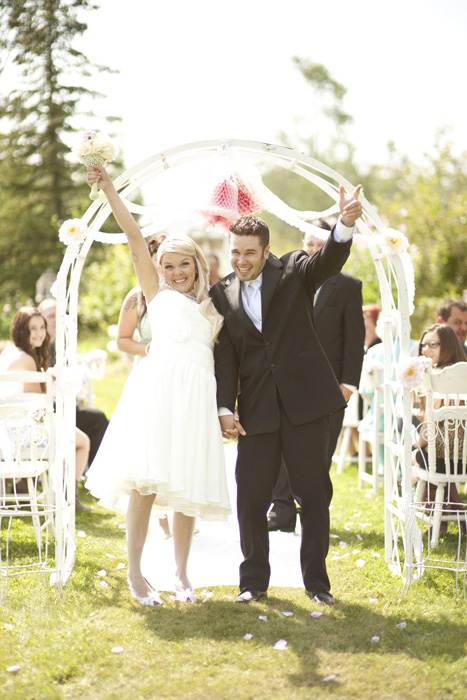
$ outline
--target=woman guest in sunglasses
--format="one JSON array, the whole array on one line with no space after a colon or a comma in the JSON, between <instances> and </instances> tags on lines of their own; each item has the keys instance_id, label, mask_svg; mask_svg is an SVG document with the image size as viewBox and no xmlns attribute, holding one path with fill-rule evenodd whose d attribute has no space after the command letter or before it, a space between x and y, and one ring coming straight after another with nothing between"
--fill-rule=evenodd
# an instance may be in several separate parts
<instances>
[{"instance_id":1,"label":"woman guest in sunglasses","mask_svg":"<svg viewBox=\"0 0 467 700\"><path fill-rule=\"evenodd\" d=\"M446 324L437 323L427 328L422 334L419 346L419 355L432 359L432 367L439 371L456 363L465 361L465 356L458 338L452 328ZM417 464L423 468L428 466L427 441L420 435L414 457ZM446 473L446 466L444 458L444 444L441 437L436 446L437 455L436 464L436 472L441 473ZM446 497L449 501L463 504L455 484L450 484L450 488L447 490ZM425 400L422 396L420 407L420 416L423 424L425 418ZM441 523L445 530L447 523Z\"/></svg>"}]
</instances>

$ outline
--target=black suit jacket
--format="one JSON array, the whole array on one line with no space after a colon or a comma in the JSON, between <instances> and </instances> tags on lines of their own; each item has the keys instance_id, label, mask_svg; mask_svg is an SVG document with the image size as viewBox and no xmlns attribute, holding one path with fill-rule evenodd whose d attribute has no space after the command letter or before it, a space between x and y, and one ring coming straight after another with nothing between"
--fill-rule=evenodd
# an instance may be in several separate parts
<instances>
[{"instance_id":1,"label":"black suit jacket","mask_svg":"<svg viewBox=\"0 0 467 700\"><path fill-rule=\"evenodd\" d=\"M337 274L350 254L351 242L337 244L331 235L321 250L311 258L303 251L288 253L279 259L270 255L263 269L262 288L262 334L257 330L242 307L240 281L233 272L211 289L211 295L218 310L224 317L225 321L215 348L216 374L218 386L218 405L234 410L239 386L238 404L241 423L249 435L278 431L280 423L278 394L291 423L297 425L304 424L344 408L346 404L330 364L318 340L314 323L313 300L316 291L328 277Z\"/></svg>"},{"instance_id":2,"label":"black suit jacket","mask_svg":"<svg viewBox=\"0 0 467 700\"><path fill-rule=\"evenodd\" d=\"M349 384L358 388L363 360L365 332L362 308L362 285L361 281L350 275L341 272L328 279L320 289L314 308L315 324L318 338L340 384Z\"/></svg>"}]
</instances>

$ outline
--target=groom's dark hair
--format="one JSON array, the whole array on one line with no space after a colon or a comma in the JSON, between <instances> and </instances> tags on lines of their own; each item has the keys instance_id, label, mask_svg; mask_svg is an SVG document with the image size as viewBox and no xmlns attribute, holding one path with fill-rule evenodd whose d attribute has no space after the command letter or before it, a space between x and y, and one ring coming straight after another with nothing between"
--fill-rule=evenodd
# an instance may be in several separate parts
<instances>
[{"instance_id":1,"label":"groom's dark hair","mask_svg":"<svg viewBox=\"0 0 467 700\"><path fill-rule=\"evenodd\" d=\"M233 234L241 236L251 235L259 238L263 250L268 246L270 241L269 234L269 229L266 222L257 217L248 215L240 218L230 225L229 230Z\"/></svg>"}]
</instances>

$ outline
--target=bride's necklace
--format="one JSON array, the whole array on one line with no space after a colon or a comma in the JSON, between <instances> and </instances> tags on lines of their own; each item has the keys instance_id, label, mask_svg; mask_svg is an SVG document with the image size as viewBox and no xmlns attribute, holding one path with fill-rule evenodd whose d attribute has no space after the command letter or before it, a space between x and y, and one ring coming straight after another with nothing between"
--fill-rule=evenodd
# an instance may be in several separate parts
<instances>
[{"instance_id":1,"label":"bride's necklace","mask_svg":"<svg viewBox=\"0 0 467 700\"><path fill-rule=\"evenodd\" d=\"M163 277L161 276L159 286L159 291L163 291L168 290L181 294L187 298L193 301L197 302L196 296L194 291L186 292L182 292L176 289L167 283Z\"/></svg>"}]
</instances>

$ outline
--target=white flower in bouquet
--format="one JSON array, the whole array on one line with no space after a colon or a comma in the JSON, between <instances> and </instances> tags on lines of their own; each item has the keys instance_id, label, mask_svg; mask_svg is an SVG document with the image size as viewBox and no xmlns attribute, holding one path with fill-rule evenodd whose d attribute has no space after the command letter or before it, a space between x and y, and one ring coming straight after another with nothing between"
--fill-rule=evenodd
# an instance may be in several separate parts
<instances>
[{"instance_id":1,"label":"white flower in bouquet","mask_svg":"<svg viewBox=\"0 0 467 700\"><path fill-rule=\"evenodd\" d=\"M421 357L406 357L401 359L397 367L396 375L399 382L406 388L413 390L417 389L422 382L425 372L426 365L425 358Z\"/></svg>"},{"instance_id":2,"label":"white flower in bouquet","mask_svg":"<svg viewBox=\"0 0 467 700\"><path fill-rule=\"evenodd\" d=\"M81 138L77 145L73 147L72 151L79 161L86 165L100 164L103 165L114 160L116 156L116 150L109 136L103 132L87 131ZM93 158L95 162L90 162Z\"/></svg>"},{"instance_id":3,"label":"white flower in bouquet","mask_svg":"<svg viewBox=\"0 0 467 700\"><path fill-rule=\"evenodd\" d=\"M386 254L399 255L406 252L409 246L409 242L406 236L399 231L389 228L382 232L380 236L380 244L382 249Z\"/></svg>"},{"instance_id":4,"label":"white flower in bouquet","mask_svg":"<svg viewBox=\"0 0 467 700\"><path fill-rule=\"evenodd\" d=\"M88 235L89 231L85 223L79 218L66 220L59 229L59 240L66 245L78 245L84 241Z\"/></svg>"},{"instance_id":5,"label":"white flower in bouquet","mask_svg":"<svg viewBox=\"0 0 467 700\"><path fill-rule=\"evenodd\" d=\"M31 408L28 412L28 416L36 423L41 424L46 422L47 415L52 412L52 407L48 404L42 401L37 401L32 404Z\"/></svg>"}]
</instances>

